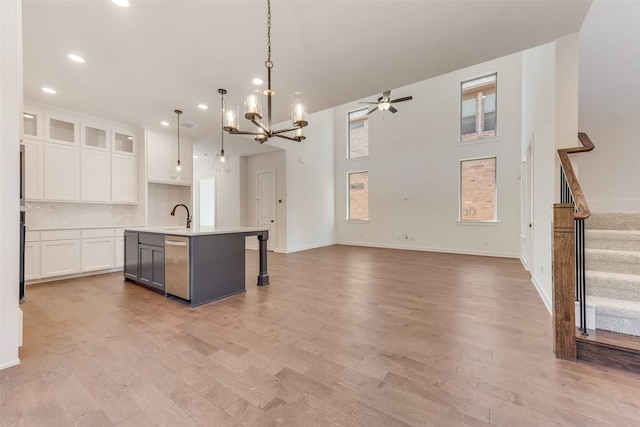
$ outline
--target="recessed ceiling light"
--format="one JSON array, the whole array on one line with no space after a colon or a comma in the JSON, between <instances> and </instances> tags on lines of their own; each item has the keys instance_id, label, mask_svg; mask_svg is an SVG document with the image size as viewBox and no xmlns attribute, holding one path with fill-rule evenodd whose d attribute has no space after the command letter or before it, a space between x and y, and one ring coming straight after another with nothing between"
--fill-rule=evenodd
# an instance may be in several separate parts
<instances>
[{"instance_id":1,"label":"recessed ceiling light","mask_svg":"<svg viewBox=\"0 0 640 427\"><path fill-rule=\"evenodd\" d=\"M165 121L163 121L162 120L161 125L165 126L169 126L169 123Z\"/></svg>"},{"instance_id":2,"label":"recessed ceiling light","mask_svg":"<svg viewBox=\"0 0 640 427\"><path fill-rule=\"evenodd\" d=\"M78 55L70 53L70 54L67 55L69 59L79 63L84 63L85 61L86 60L82 57Z\"/></svg>"},{"instance_id":3,"label":"recessed ceiling light","mask_svg":"<svg viewBox=\"0 0 640 427\"><path fill-rule=\"evenodd\" d=\"M198 159L198 156L197 155L193 155L193 159Z\"/></svg>"},{"instance_id":4,"label":"recessed ceiling light","mask_svg":"<svg viewBox=\"0 0 640 427\"><path fill-rule=\"evenodd\" d=\"M47 93L51 94L55 94L57 93L54 89L46 87L43 87L42 90Z\"/></svg>"},{"instance_id":5,"label":"recessed ceiling light","mask_svg":"<svg viewBox=\"0 0 640 427\"><path fill-rule=\"evenodd\" d=\"M23 113L23 117L26 118L31 119L36 117L32 115L27 113Z\"/></svg>"},{"instance_id":6,"label":"recessed ceiling light","mask_svg":"<svg viewBox=\"0 0 640 427\"><path fill-rule=\"evenodd\" d=\"M129 140L133 140L133 137L132 136L128 136L127 139Z\"/></svg>"},{"instance_id":7,"label":"recessed ceiling light","mask_svg":"<svg viewBox=\"0 0 640 427\"><path fill-rule=\"evenodd\" d=\"M113 2L119 6L124 7L129 7L130 5L129 1L127 0L112 0Z\"/></svg>"},{"instance_id":8,"label":"recessed ceiling light","mask_svg":"<svg viewBox=\"0 0 640 427\"><path fill-rule=\"evenodd\" d=\"M203 110L209 109L207 108L209 107L205 104L199 104L198 107Z\"/></svg>"},{"instance_id":9,"label":"recessed ceiling light","mask_svg":"<svg viewBox=\"0 0 640 427\"><path fill-rule=\"evenodd\" d=\"M263 80L259 78L254 78L252 81L254 85L261 85L263 84Z\"/></svg>"}]
</instances>

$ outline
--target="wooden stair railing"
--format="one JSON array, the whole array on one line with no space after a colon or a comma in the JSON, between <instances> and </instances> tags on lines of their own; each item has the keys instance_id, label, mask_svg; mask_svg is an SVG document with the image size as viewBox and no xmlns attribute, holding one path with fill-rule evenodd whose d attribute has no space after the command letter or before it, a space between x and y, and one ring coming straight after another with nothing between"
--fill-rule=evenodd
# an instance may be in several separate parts
<instances>
[{"instance_id":1,"label":"wooden stair railing","mask_svg":"<svg viewBox=\"0 0 640 427\"><path fill-rule=\"evenodd\" d=\"M585 133L579 133L578 138L583 146L557 150L562 169L561 181L567 186L570 193L569 199L554 205L553 219L554 223L553 266L553 299L554 333L554 352L557 358L572 360L576 360L576 339L575 312L576 294L580 295L580 291L576 286L576 274L584 276L584 250L576 257L576 231L580 229L580 234L577 239L579 244L584 244L584 220L592 215L572 166L568 154L594 150L594 145ZM584 286L582 286L582 294L580 298L582 306L581 315L584 316Z\"/></svg>"}]
</instances>

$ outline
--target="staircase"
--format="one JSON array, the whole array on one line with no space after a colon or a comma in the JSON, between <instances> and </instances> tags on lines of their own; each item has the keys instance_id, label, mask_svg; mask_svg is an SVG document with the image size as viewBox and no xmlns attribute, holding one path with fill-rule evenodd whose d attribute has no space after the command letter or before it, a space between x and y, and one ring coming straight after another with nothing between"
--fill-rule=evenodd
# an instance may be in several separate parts
<instances>
[{"instance_id":1,"label":"staircase","mask_svg":"<svg viewBox=\"0 0 640 427\"><path fill-rule=\"evenodd\" d=\"M591 217L585 221L586 286L587 302L595 306L595 325L597 329L631 335L640 336L640 213L592 213Z\"/></svg>"}]
</instances>

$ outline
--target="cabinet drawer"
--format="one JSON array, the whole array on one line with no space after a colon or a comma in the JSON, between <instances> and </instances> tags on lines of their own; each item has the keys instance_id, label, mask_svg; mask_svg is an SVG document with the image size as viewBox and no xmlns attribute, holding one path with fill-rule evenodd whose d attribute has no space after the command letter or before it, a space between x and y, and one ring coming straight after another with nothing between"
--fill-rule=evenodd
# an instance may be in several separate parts
<instances>
[{"instance_id":1,"label":"cabinet drawer","mask_svg":"<svg viewBox=\"0 0 640 427\"><path fill-rule=\"evenodd\" d=\"M81 230L81 235L82 239L93 238L114 237L114 229L109 228L105 229L85 229Z\"/></svg>"},{"instance_id":2,"label":"cabinet drawer","mask_svg":"<svg viewBox=\"0 0 640 427\"><path fill-rule=\"evenodd\" d=\"M81 238L81 230L50 230L48 231L41 231L40 241L64 240L79 239Z\"/></svg>"},{"instance_id":3,"label":"cabinet drawer","mask_svg":"<svg viewBox=\"0 0 640 427\"><path fill-rule=\"evenodd\" d=\"M157 246L164 247L164 235L145 233L139 233L139 243L142 244Z\"/></svg>"}]
</instances>

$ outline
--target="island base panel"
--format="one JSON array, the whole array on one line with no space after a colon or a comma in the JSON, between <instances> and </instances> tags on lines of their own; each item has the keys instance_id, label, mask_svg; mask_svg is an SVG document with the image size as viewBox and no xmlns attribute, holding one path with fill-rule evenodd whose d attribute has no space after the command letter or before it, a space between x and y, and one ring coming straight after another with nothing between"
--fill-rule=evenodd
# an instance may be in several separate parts
<instances>
[{"instance_id":1,"label":"island base panel","mask_svg":"<svg viewBox=\"0 0 640 427\"><path fill-rule=\"evenodd\" d=\"M218 235L197 236L191 237L191 272L191 305L195 306L246 291L245 290L245 237L241 234L220 234Z\"/></svg>"}]
</instances>

